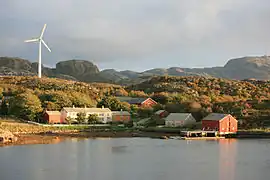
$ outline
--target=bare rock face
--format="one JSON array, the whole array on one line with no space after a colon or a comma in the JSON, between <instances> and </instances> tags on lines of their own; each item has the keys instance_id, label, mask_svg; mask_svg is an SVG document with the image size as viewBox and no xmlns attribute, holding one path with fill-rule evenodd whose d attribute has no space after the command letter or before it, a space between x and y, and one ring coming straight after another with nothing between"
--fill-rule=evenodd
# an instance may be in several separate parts
<instances>
[{"instance_id":1,"label":"bare rock face","mask_svg":"<svg viewBox=\"0 0 270 180\"><path fill-rule=\"evenodd\" d=\"M0 128L0 143L10 143L15 142L17 141L17 137L13 135L10 131L5 130L1 130Z\"/></svg>"}]
</instances>

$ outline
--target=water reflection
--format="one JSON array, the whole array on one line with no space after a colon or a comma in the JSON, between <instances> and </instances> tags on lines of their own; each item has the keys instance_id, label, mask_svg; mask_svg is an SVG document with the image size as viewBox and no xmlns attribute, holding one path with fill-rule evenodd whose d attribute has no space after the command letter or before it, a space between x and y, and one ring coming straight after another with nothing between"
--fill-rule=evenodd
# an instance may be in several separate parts
<instances>
[{"instance_id":1,"label":"water reflection","mask_svg":"<svg viewBox=\"0 0 270 180\"><path fill-rule=\"evenodd\" d=\"M157 140L142 138L118 138L114 139L94 139L80 140L78 139L68 140L58 144L49 144L18 146L14 146L7 148L0 148L0 180L76 180L157 180L197 180L195 179L205 180L267 180L270 176L269 140L236 140L204 141Z\"/></svg>"},{"instance_id":2,"label":"water reflection","mask_svg":"<svg viewBox=\"0 0 270 180\"><path fill-rule=\"evenodd\" d=\"M234 139L223 139L219 140L219 180L235 180L236 164L237 146L237 141Z\"/></svg>"}]
</instances>

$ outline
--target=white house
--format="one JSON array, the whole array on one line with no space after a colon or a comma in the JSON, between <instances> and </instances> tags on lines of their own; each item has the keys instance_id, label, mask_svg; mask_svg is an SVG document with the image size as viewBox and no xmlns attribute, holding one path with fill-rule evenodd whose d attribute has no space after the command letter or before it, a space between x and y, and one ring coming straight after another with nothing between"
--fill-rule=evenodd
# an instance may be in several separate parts
<instances>
[{"instance_id":1,"label":"white house","mask_svg":"<svg viewBox=\"0 0 270 180\"><path fill-rule=\"evenodd\" d=\"M189 125L195 124L196 122L195 118L193 117L191 113L170 113L165 119L165 126L170 127L181 127Z\"/></svg>"},{"instance_id":2,"label":"white house","mask_svg":"<svg viewBox=\"0 0 270 180\"><path fill-rule=\"evenodd\" d=\"M87 118L89 115L90 114L96 114L100 120L100 121L104 123L111 122L112 120L112 111L108 108L86 108L67 107L63 107L61 111L61 120L64 120L61 122L64 122L66 118L66 117L70 117L72 119L76 119L78 113L85 113Z\"/></svg>"}]
</instances>

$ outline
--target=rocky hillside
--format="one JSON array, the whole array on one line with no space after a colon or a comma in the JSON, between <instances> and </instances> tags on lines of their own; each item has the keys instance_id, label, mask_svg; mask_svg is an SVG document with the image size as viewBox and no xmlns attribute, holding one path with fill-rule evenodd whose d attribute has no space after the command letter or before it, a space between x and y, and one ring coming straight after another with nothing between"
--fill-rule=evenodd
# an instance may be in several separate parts
<instances>
[{"instance_id":1,"label":"rocky hillside","mask_svg":"<svg viewBox=\"0 0 270 180\"><path fill-rule=\"evenodd\" d=\"M158 77L154 77L149 80L143 82L138 84L132 85L126 88L127 91L135 90L136 91L143 91L147 93L158 93L162 92L173 93L177 93L194 96L194 97L198 97L202 95L211 96L215 95L216 96L222 95L237 96L242 98L253 99L259 97L269 99L270 97L270 81L263 81L245 80L239 81L241 80L232 80L217 78L210 78L191 76L186 77L168 76L160 76Z\"/></svg>"},{"instance_id":2,"label":"rocky hillside","mask_svg":"<svg viewBox=\"0 0 270 180\"><path fill-rule=\"evenodd\" d=\"M86 82L100 82L113 83L125 85L128 85L136 83L140 83L153 77L154 76L199 76L208 78L213 77L242 80L245 79L249 79L270 80L270 56L263 56L261 57L246 57L229 60L226 65L222 67L202 68L188 68L172 67L167 69L157 68L141 72L137 72L128 70L124 71L117 71L113 69L108 69L100 71L96 65L91 62L84 60L69 60L56 63L56 68L51 68L43 67L43 75L49 77L55 77L64 79L81 81ZM22 76L32 76L37 74L37 63L31 63L30 61L18 58L0 57L0 75L4 75L9 76L9 75Z\"/></svg>"}]
</instances>

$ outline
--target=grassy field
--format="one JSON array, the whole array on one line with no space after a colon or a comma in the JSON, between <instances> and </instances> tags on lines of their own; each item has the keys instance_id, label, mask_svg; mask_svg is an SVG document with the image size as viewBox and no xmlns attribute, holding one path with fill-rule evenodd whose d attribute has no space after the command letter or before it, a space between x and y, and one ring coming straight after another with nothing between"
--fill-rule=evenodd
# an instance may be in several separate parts
<instances>
[{"instance_id":1,"label":"grassy field","mask_svg":"<svg viewBox=\"0 0 270 180\"><path fill-rule=\"evenodd\" d=\"M104 132L108 131L119 132L129 131L133 130L133 128L129 128L122 126L113 125L103 126L99 126L79 125L71 125L59 126L54 126L44 125L46 126L32 124L26 123L20 120L4 118L5 119L0 119L0 129L7 130L17 134L23 133L28 134L36 133L51 132L78 132L82 131L89 132Z\"/></svg>"},{"instance_id":2,"label":"grassy field","mask_svg":"<svg viewBox=\"0 0 270 180\"><path fill-rule=\"evenodd\" d=\"M73 131L77 131L87 128L84 126L73 126L59 127L55 127L49 126L51 127L45 126L40 126L26 123L19 120L13 119L0 119L0 127L1 129L10 131L13 133L19 134L22 133L39 133L53 131L64 131L62 132L69 131L67 132Z\"/></svg>"}]
</instances>

